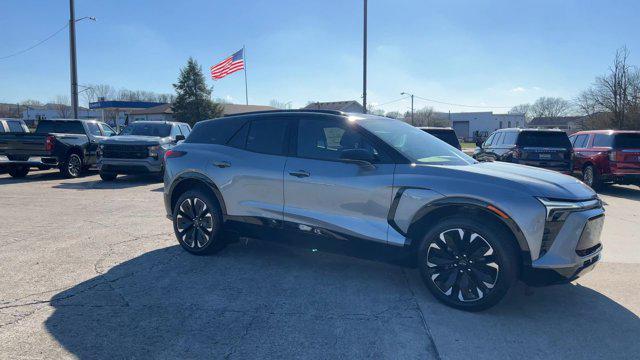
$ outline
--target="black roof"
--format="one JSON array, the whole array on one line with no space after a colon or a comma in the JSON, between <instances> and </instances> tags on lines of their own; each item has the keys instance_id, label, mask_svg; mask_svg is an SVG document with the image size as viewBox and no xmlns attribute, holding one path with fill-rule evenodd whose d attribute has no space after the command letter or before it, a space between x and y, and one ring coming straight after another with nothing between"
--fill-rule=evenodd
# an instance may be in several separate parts
<instances>
[{"instance_id":1,"label":"black roof","mask_svg":"<svg viewBox=\"0 0 640 360\"><path fill-rule=\"evenodd\" d=\"M305 109L292 109L288 110L282 109L278 109L274 110L268 110L258 111L239 113L228 115L223 116L226 117L230 117L250 115L268 114L287 113L317 113L337 115L347 115L348 113L340 111L334 110L327 110Z\"/></svg>"}]
</instances>

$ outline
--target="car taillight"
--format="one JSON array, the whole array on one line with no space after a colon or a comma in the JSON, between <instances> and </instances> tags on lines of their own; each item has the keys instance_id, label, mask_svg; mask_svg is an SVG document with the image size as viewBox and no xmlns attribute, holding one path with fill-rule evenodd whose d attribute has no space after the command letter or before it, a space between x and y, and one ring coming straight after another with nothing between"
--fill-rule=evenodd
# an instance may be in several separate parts
<instances>
[{"instance_id":1,"label":"car taillight","mask_svg":"<svg viewBox=\"0 0 640 360\"><path fill-rule=\"evenodd\" d=\"M618 161L617 160L617 152L615 151L610 151L608 157L609 155L609 161L614 162Z\"/></svg>"},{"instance_id":2,"label":"car taillight","mask_svg":"<svg viewBox=\"0 0 640 360\"><path fill-rule=\"evenodd\" d=\"M169 151L165 152L165 160L169 158L176 158L184 156L186 153L185 151L167 150Z\"/></svg>"},{"instance_id":3,"label":"car taillight","mask_svg":"<svg viewBox=\"0 0 640 360\"><path fill-rule=\"evenodd\" d=\"M45 150L48 151L52 151L54 147L55 141L55 137L52 135L50 135L46 137L45 142Z\"/></svg>"}]
</instances>

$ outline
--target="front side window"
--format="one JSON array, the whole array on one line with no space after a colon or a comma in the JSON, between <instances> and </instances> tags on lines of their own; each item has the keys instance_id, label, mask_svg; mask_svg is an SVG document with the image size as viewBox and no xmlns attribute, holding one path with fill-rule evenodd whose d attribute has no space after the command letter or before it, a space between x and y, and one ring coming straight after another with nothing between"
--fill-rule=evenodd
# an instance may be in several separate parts
<instances>
[{"instance_id":1,"label":"front side window","mask_svg":"<svg viewBox=\"0 0 640 360\"><path fill-rule=\"evenodd\" d=\"M134 122L121 131L120 135L148 136L159 137L168 137L171 132L171 125L163 123L136 122Z\"/></svg>"},{"instance_id":2,"label":"front side window","mask_svg":"<svg viewBox=\"0 0 640 360\"><path fill-rule=\"evenodd\" d=\"M94 136L102 136L100 129L96 123L93 123L89 122L87 123L86 123L89 134L93 135Z\"/></svg>"},{"instance_id":3,"label":"front side window","mask_svg":"<svg viewBox=\"0 0 640 360\"><path fill-rule=\"evenodd\" d=\"M309 119L301 119L298 124L298 134L296 150L298 157L334 161L341 159L343 151L357 149L364 150L372 154L374 159L380 159L380 152L376 149L359 133L342 121L335 119L328 119L313 118Z\"/></svg>"},{"instance_id":4,"label":"front side window","mask_svg":"<svg viewBox=\"0 0 640 360\"><path fill-rule=\"evenodd\" d=\"M259 153L275 155L284 155L286 147L286 132L288 121L287 119L279 118L272 118L268 119L261 119L252 121L247 138L246 149L247 150Z\"/></svg>"},{"instance_id":5,"label":"front side window","mask_svg":"<svg viewBox=\"0 0 640 360\"><path fill-rule=\"evenodd\" d=\"M107 136L111 136L115 134L115 131L108 125L103 123L99 123L100 126L104 135Z\"/></svg>"},{"instance_id":6,"label":"front side window","mask_svg":"<svg viewBox=\"0 0 640 360\"><path fill-rule=\"evenodd\" d=\"M419 129L402 121L374 116L369 116L357 123L371 133L375 135L387 144L392 147L411 161L417 164L444 165L467 165L477 163L474 159L469 156Z\"/></svg>"}]
</instances>

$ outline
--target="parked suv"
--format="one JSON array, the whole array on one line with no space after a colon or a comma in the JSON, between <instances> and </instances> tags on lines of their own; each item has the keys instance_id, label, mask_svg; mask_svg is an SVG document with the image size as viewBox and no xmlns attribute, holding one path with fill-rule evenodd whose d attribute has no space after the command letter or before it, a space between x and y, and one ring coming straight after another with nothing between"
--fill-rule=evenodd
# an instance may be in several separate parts
<instances>
[{"instance_id":1,"label":"parked suv","mask_svg":"<svg viewBox=\"0 0 640 360\"><path fill-rule=\"evenodd\" d=\"M597 190L605 183L624 184L635 184L640 186L640 131L597 130L599 131L583 131L574 134L569 138L574 148L574 162L573 171L582 178L583 182Z\"/></svg>"},{"instance_id":2,"label":"parked suv","mask_svg":"<svg viewBox=\"0 0 640 360\"><path fill-rule=\"evenodd\" d=\"M186 137L190 133L191 129L187 123L160 121L137 121L124 128L119 135L111 137L100 142L98 163L100 177L106 181L114 181L119 174L149 174L162 176L164 169L164 153Z\"/></svg>"},{"instance_id":3,"label":"parked suv","mask_svg":"<svg viewBox=\"0 0 640 360\"><path fill-rule=\"evenodd\" d=\"M459 141L455 132L452 128L438 127L420 127L420 129L429 134L434 136L439 139L456 148L461 151L461 146Z\"/></svg>"},{"instance_id":4,"label":"parked suv","mask_svg":"<svg viewBox=\"0 0 640 360\"><path fill-rule=\"evenodd\" d=\"M183 248L193 254L213 253L223 249L233 234L294 242L313 241L313 248L322 248L338 242L345 249L377 249L373 254L398 252L416 261L425 284L436 298L453 307L473 311L487 308L497 303L518 278L537 285L570 281L591 270L600 258L601 246L599 239L604 217L602 205L592 189L573 177L520 165L496 162L480 163L458 150L403 122L377 116L329 111L305 111L296 110L252 113L199 122L185 141L166 153L164 199L168 218L172 220L176 237Z\"/></svg>"},{"instance_id":5,"label":"parked suv","mask_svg":"<svg viewBox=\"0 0 640 360\"><path fill-rule=\"evenodd\" d=\"M572 152L572 147L567 135L564 131L558 130L524 129L500 129L491 134L476 150L473 157L480 161L502 161L544 168L567 174L571 174Z\"/></svg>"}]
</instances>

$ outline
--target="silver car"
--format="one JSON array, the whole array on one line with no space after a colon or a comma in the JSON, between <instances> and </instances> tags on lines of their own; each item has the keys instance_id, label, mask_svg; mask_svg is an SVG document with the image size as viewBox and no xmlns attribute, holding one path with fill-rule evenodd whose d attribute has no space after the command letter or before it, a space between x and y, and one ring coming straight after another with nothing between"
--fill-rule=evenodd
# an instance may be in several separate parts
<instances>
[{"instance_id":1,"label":"silver car","mask_svg":"<svg viewBox=\"0 0 640 360\"><path fill-rule=\"evenodd\" d=\"M518 278L534 286L571 281L591 270L599 259L602 248L599 240L604 218L602 203L592 190L574 178L551 171L509 163L480 163L423 131L400 121L377 116L327 111L304 111L296 110L242 114L198 123L185 142L165 153L164 198L167 215L173 222L175 233L181 246L193 255L218 252L237 235L312 244L313 248L344 249L355 255L364 254L400 256L417 266L426 285L436 298L448 305L470 311L485 309L499 302Z\"/></svg>"}]
</instances>

